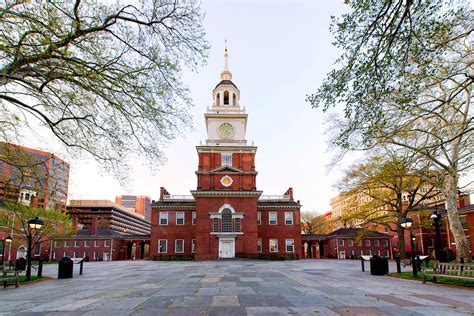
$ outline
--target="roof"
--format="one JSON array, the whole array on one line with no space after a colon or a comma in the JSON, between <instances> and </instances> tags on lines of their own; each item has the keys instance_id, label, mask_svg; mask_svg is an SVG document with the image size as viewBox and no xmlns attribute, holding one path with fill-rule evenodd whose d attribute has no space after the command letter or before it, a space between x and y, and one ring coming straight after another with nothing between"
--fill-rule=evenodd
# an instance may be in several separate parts
<instances>
[{"instance_id":1,"label":"roof","mask_svg":"<svg viewBox=\"0 0 474 316\"><path fill-rule=\"evenodd\" d=\"M376 231L372 231L360 228L341 228L334 231L327 235L329 237L327 238L334 237L357 237L362 235L365 237L385 237L390 238L390 236Z\"/></svg>"},{"instance_id":2,"label":"roof","mask_svg":"<svg viewBox=\"0 0 474 316\"><path fill-rule=\"evenodd\" d=\"M96 234L92 236L91 229L82 229L77 231L75 235L74 235L70 237L92 237L90 236L99 237L122 237L122 235L110 229L97 229Z\"/></svg>"},{"instance_id":3,"label":"roof","mask_svg":"<svg viewBox=\"0 0 474 316\"><path fill-rule=\"evenodd\" d=\"M216 86L214 89L216 89L218 86L223 85L231 85L235 87L237 89L238 89L236 85L230 80L221 80Z\"/></svg>"},{"instance_id":4,"label":"roof","mask_svg":"<svg viewBox=\"0 0 474 316\"><path fill-rule=\"evenodd\" d=\"M304 240L323 240L327 239L327 234L302 234L301 237Z\"/></svg>"}]
</instances>

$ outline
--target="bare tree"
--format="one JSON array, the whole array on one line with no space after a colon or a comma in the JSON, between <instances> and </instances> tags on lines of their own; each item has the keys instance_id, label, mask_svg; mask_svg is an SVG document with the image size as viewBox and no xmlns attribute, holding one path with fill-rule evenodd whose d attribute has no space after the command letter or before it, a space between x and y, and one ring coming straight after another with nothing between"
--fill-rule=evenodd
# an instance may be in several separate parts
<instances>
[{"instance_id":1,"label":"bare tree","mask_svg":"<svg viewBox=\"0 0 474 316\"><path fill-rule=\"evenodd\" d=\"M336 36L336 43L343 51L338 61L337 69L332 70L316 93L307 98L314 107L322 106L324 110L340 104L344 105L344 118L341 122L335 142L340 147L347 150L365 150L388 144L412 151L428 164L433 172L442 176L433 183L445 194L450 228L453 233L458 257L471 258L470 248L458 216L456 201L460 176L469 173L473 167L474 129L471 97L474 80L473 67L473 30L474 16L468 2L437 0L428 2L407 0L401 1L382 1L369 4L356 0L348 1L351 10L340 19L333 21L333 31Z\"/></svg>"},{"instance_id":2,"label":"bare tree","mask_svg":"<svg viewBox=\"0 0 474 316\"><path fill-rule=\"evenodd\" d=\"M191 123L187 110L191 104L187 88L182 85L180 77L183 66L194 70L206 57L208 45L205 40L200 9L193 1L162 0L122 1L104 3L83 1L48 2L5 0L0 8L0 140L11 141L17 139L22 128L42 126L75 153L88 152L116 175L125 174L124 169L130 156L139 155L155 167L164 161L162 147Z\"/></svg>"}]
</instances>

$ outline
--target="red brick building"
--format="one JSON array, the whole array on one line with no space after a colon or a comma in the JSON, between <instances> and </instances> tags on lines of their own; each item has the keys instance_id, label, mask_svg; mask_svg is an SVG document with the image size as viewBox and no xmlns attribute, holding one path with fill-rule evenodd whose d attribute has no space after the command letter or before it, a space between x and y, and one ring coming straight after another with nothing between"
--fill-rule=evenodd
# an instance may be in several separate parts
<instances>
[{"instance_id":1,"label":"red brick building","mask_svg":"<svg viewBox=\"0 0 474 316\"><path fill-rule=\"evenodd\" d=\"M307 258L326 258L349 259L356 259L363 255L370 256L376 255L393 259L391 236L379 232L366 230L361 228L340 228L328 234L308 235L302 235L302 239L305 256Z\"/></svg>"},{"instance_id":2,"label":"red brick building","mask_svg":"<svg viewBox=\"0 0 474 316\"><path fill-rule=\"evenodd\" d=\"M71 200L67 208L67 213L71 216L74 226L78 228L75 234L66 238L57 239L51 244L51 260L59 260L66 256L73 258L80 258L89 257L90 260L105 261L148 258L149 252L150 228L150 223L135 212L123 206L107 200Z\"/></svg>"},{"instance_id":3,"label":"red brick building","mask_svg":"<svg viewBox=\"0 0 474 316\"><path fill-rule=\"evenodd\" d=\"M227 50L226 48L224 70L220 73L221 80L213 91L213 106L209 108L205 116L208 137L205 143L196 147L199 160L197 171L197 189L191 191L192 196L174 196L161 187L160 199L152 204L151 222L152 226L150 256L154 258L173 256L186 256L201 260L241 257L257 258L262 257L300 257L301 250L300 221L300 202L294 200L291 187L282 196L263 196L256 184L257 172L255 166L256 146L249 145L245 137L248 116L239 104L240 91L232 81L232 74L227 68Z\"/></svg>"}]
</instances>

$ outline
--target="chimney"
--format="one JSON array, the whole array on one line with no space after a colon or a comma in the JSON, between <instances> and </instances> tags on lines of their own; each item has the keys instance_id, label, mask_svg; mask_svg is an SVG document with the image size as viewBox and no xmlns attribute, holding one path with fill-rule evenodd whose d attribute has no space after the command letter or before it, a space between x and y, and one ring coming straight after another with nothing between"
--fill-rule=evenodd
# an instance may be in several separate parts
<instances>
[{"instance_id":1,"label":"chimney","mask_svg":"<svg viewBox=\"0 0 474 316\"><path fill-rule=\"evenodd\" d=\"M93 217L91 220L91 224L90 228L91 232L91 235L96 235L97 233L97 224L98 220L97 217Z\"/></svg>"}]
</instances>

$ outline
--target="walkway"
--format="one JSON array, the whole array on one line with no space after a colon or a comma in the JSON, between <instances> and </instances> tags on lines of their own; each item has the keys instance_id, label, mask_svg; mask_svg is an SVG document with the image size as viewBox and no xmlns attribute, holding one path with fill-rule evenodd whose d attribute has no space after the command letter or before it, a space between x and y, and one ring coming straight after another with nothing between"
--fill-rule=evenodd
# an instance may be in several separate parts
<instances>
[{"instance_id":1,"label":"walkway","mask_svg":"<svg viewBox=\"0 0 474 316\"><path fill-rule=\"evenodd\" d=\"M474 290L469 290L407 281L381 276L372 276L367 272L360 272L360 261L313 260L279 262L259 261L187 262L167 262L133 261L87 263L82 276L77 275L72 279L51 281L18 288L0 289L0 314L19 314L23 312L31 314L78 315L160 315L356 315L447 315L472 314L474 310ZM57 274L57 265L45 265L45 274Z\"/></svg>"}]
</instances>

